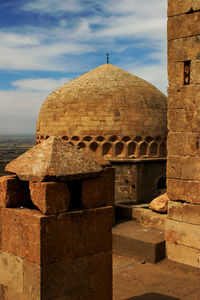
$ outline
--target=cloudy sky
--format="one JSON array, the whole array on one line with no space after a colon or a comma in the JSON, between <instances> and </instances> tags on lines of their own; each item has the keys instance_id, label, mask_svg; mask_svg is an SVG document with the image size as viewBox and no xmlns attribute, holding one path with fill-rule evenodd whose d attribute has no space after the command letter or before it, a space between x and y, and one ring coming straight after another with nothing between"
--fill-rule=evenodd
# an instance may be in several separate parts
<instances>
[{"instance_id":1,"label":"cloudy sky","mask_svg":"<svg viewBox=\"0 0 200 300\"><path fill-rule=\"evenodd\" d=\"M166 24L167 0L30 0L0 0L0 115L0 134L34 134L37 116L41 106L47 96L56 88L70 80L106 62L106 52L110 52L110 63L111 63L147 80L166 93L167 82L166 67Z\"/></svg>"}]
</instances>

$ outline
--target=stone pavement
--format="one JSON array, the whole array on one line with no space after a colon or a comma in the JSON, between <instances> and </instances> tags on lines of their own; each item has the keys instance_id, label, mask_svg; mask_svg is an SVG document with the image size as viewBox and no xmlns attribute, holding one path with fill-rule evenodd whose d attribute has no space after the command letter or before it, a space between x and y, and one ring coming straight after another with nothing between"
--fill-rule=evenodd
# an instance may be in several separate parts
<instances>
[{"instance_id":1,"label":"stone pavement","mask_svg":"<svg viewBox=\"0 0 200 300\"><path fill-rule=\"evenodd\" d=\"M182 299L187 300L200 300L200 269L198 269L171 261L166 259L156 264L153 264L123 256L113 255L113 300L170 300Z\"/></svg>"}]
</instances>

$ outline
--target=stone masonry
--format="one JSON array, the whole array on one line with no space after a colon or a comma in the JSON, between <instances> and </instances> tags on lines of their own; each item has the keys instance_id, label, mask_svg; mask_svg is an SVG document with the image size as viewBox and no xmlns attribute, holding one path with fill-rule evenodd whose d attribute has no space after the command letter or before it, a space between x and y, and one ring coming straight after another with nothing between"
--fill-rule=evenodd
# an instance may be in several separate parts
<instances>
[{"instance_id":1,"label":"stone masonry","mask_svg":"<svg viewBox=\"0 0 200 300\"><path fill-rule=\"evenodd\" d=\"M52 137L31 149L6 166L8 170L16 174L12 176L4 176L0 178L0 300L12 300L16 299L25 300L75 300L112 299L112 236L111 232L113 217L114 185L113 168L103 168L91 158L82 153L66 142L58 138Z\"/></svg>"},{"instance_id":2,"label":"stone masonry","mask_svg":"<svg viewBox=\"0 0 200 300\"><path fill-rule=\"evenodd\" d=\"M197 267L200 267L200 219L199 215L200 211L200 111L199 107L200 93L200 0L168 0L168 78L169 82L168 95L168 126L169 130L168 141L167 188L169 199L170 199L169 208L168 220L166 224L166 245L168 258L175 261Z\"/></svg>"}]
</instances>

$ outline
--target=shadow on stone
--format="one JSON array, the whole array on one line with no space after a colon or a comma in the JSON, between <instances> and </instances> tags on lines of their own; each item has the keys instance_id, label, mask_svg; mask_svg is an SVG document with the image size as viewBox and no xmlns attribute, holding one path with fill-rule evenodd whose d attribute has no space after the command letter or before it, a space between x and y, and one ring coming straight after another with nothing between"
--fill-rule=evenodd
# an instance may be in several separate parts
<instances>
[{"instance_id":1,"label":"shadow on stone","mask_svg":"<svg viewBox=\"0 0 200 300\"><path fill-rule=\"evenodd\" d=\"M129 298L125 299L128 300L137 300L135 299L142 300L179 300L179 298L177 298L169 296L156 293L147 293L149 294L145 294L140 296L136 296Z\"/></svg>"}]
</instances>

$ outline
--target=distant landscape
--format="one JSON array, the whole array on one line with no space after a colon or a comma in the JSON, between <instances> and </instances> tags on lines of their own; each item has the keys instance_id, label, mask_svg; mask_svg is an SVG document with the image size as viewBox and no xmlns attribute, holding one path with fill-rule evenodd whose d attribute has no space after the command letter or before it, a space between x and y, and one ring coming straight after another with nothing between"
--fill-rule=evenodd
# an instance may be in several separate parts
<instances>
[{"instance_id":1,"label":"distant landscape","mask_svg":"<svg viewBox=\"0 0 200 300\"><path fill-rule=\"evenodd\" d=\"M6 164L7 164L12 160L19 156L35 145L35 136L24 136L20 136L8 135L6 136L0 135L0 176L8 174L10 174L4 171Z\"/></svg>"}]
</instances>

